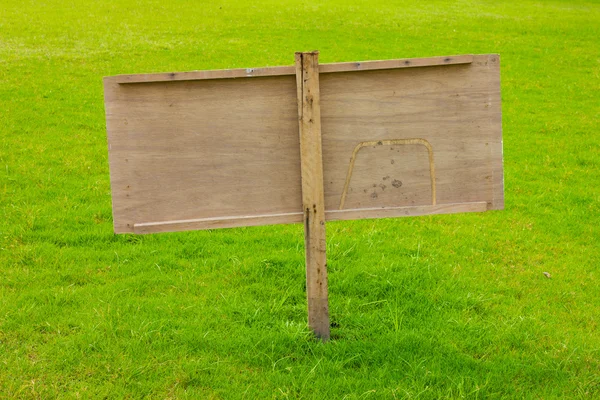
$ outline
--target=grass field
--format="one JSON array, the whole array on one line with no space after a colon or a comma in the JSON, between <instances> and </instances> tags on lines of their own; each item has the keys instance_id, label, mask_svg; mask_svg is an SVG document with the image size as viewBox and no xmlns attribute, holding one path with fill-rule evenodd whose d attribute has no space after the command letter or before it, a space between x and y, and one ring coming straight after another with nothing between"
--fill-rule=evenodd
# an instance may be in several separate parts
<instances>
[{"instance_id":1,"label":"grass field","mask_svg":"<svg viewBox=\"0 0 600 400\"><path fill-rule=\"evenodd\" d=\"M1 0L0 19L0 398L172 398L213 399L294 398L311 399L600 398L600 4L596 1L387 1L255 2L227 0L212 2ZM113 235L102 86L103 75L293 64L293 51L320 49L320 62L329 62L494 52L501 53L506 209L489 213L331 223L327 225L332 342L323 344L313 339L307 327L302 225L288 225L141 236Z\"/></svg>"}]
</instances>

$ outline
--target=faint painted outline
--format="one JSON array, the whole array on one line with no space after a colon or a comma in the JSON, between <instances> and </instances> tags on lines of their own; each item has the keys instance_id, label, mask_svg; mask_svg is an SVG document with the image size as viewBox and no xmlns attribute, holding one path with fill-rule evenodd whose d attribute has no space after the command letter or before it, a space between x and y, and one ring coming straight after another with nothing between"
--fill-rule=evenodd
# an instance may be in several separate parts
<instances>
[{"instance_id":1,"label":"faint painted outline","mask_svg":"<svg viewBox=\"0 0 600 400\"><path fill-rule=\"evenodd\" d=\"M433 153L433 149L430 143L426 139L418 138L411 138L409 139L393 139L361 142L355 147L351 158L341 199L339 209L342 210L344 206L350 182L352 175L357 154L361 149L365 147L387 145L402 145L419 144L424 146L428 149L432 198L432 205L436 205L436 194L435 171Z\"/></svg>"}]
</instances>

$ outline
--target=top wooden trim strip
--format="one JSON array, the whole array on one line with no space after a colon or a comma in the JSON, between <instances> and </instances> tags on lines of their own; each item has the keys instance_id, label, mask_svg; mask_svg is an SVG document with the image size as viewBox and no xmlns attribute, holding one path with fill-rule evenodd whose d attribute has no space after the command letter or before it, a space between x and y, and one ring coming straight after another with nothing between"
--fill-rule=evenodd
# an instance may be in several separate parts
<instances>
[{"instance_id":1,"label":"top wooden trim strip","mask_svg":"<svg viewBox=\"0 0 600 400\"><path fill-rule=\"evenodd\" d=\"M368 70L395 69L401 68L422 67L459 64L469 64L473 62L474 55L459 55L457 56L449 56L425 58L400 59L358 62L340 63L320 64L319 73L325 73L344 72Z\"/></svg>"},{"instance_id":2,"label":"top wooden trim strip","mask_svg":"<svg viewBox=\"0 0 600 400\"><path fill-rule=\"evenodd\" d=\"M295 66L280 66L274 67L216 70L147 74L121 75L105 77L103 82L122 84L179 81L257 77L291 75L295 75ZM473 62L473 55L460 55L456 56L450 56L423 58L417 58L371 61L319 64L319 73L349 72L354 71L391 69L462 64L469 64Z\"/></svg>"}]
</instances>

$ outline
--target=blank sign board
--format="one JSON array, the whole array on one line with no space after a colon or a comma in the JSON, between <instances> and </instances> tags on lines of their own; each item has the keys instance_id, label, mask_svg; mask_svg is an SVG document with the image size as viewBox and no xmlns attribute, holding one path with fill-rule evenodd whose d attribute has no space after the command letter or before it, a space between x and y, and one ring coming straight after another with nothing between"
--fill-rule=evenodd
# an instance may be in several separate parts
<instances>
[{"instance_id":1,"label":"blank sign board","mask_svg":"<svg viewBox=\"0 0 600 400\"><path fill-rule=\"evenodd\" d=\"M114 223L116 233L144 233L298 222L303 221L297 93L295 67L264 68L116 76L104 79ZM503 208L503 188L499 56L492 54L331 64L319 64L324 197L326 220L336 220L490 210Z\"/></svg>"}]
</instances>

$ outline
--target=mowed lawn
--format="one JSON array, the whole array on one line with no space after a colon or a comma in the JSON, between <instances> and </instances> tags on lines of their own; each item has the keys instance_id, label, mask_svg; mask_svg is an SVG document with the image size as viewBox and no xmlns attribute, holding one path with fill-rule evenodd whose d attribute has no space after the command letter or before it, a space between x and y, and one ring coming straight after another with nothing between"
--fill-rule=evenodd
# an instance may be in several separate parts
<instances>
[{"instance_id":1,"label":"mowed lawn","mask_svg":"<svg viewBox=\"0 0 600 400\"><path fill-rule=\"evenodd\" d=\"M154 398L225 399L286 398L311 399L600 398L600 4L596 1L323 1L319 2L265 1L59 1L1 0L0 13L0 398ZM113 234L102 85L102 77L116 74L291 65L295 51L320 49L320 62L334 62L478 53L501 53L506 210L486 213L328 223L327 227L332 341L324 344L313 338L306 324L303 226L287 225L137 236Z\"/></svg>"}]
</instances>

